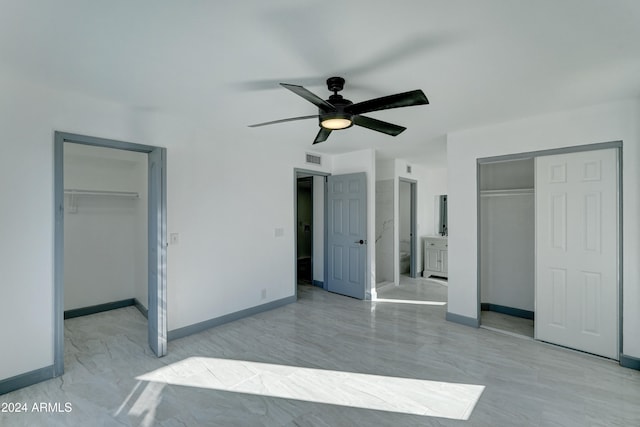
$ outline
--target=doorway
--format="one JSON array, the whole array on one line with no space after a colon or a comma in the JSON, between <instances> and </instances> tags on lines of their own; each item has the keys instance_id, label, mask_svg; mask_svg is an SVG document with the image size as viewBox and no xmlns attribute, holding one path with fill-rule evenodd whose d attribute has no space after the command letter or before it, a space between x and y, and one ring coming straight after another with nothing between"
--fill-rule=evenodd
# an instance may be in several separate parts
<instances>
[{"instance_id":1,"label":"doorway","mask_svg":"<svg viewBox=\"0 0 640 427\"><path fill-rule=\"evenodd\" d=\"M305 268L300 265L309 261L304 260L306 255L299 243L309 239L303 234L312 234L311 259L312 285L319 287L331 292L364 300L366 293L367 267L366 255L367 251L367 195L366 176L364 172L340 175L334 175L310 170L294 169L294 216L296 223L294 228L295 236L295 291L297 297L299 279L304 279ZM313 188L312 207L299 210L299 187L301 191L300 196L304 199L309 186ZM300 211L308 209L312 210L311 223L306 222L309 217ZM305 182L309 177L313 178L312 185Z\"/></svg>"},{"instance_id":2,"label":"doorway","mask_svg":"<svg viewBox=\"0 0 640 427\"><path fill-rule=\"evenodd\" d=\"M612 142L478 160L478 298L481 326L527 336L543 341L614 359L619 355L622 331L621 318L622 296L620 291L622 227L621 214L621 142Z\"/></svg>"},{"instance_id":3,"label":"doorway","mask_svg":"<svg viewBox=\"0 0 640 427\"><path fill-rule=\"evenodd\" d=\"M417 249L416 245L417 219L417 181L404 178L399 178L398 189L398 214L399 218L398 225L398 266L399 276L405 275L413 278L417 278ZM400 283L400 276L396 282Z\"/></svg>"},{"instance_id":4,"label":"doorway","mask_svg":"<svg viewBox=\"0 0 640 427\"><path fill-rule=\"evenodd\" d=\"M133 305L146 317L147 313L148 232L147 221L148 216L147 195L148 179L147 154L136 152L64 142L64 194L65 198L64 237L64 318L68 319Z\"/></svg>"},{"instance_id":5,"label":"doorway","mask_svg":"<svg viewBox=\"0 0 640 427\"><path fill-rule=\"evenodd\" d=\"M313 176L302 177L297 179L297 251L296 255L297 259L297 285L309 285L313 284L313 263L314 231L315 227L314 220L314 180Z\"/></svg>"},{"instance_id":6,"label":"doorway","mask_svg":"<svg viewBox=\"0 0 640 427\"><path fill-rule=\"evenodd\" d=\"M166 149L157 147L60 132L55 132L54 145L54 197L55 217L54 280L54 377L64 374L64 318L65 306L64 285L65 277L64 273L65 253L64 243L65 229L65 189L67 194L68 209L74 209L71 199L90 194L93 197L113 197L134 198L134 192L105 190L100 188L77 191L71 188L65 188L64 170L65 164L64 155L65 145L97 147L102 149L141 153L147 158L146 179L147 207L146 211L147 233L147 259L146 272L148 331L149 345L156 355L160 357L165 355L167 350L166 295Z\"/></svg>"},{"instance_id":7,"label":"doorway","mask_svg":"<svg viewBox=\"0 0 640 427\"><path fill-rule=\"evenodd\" d=\"M294 172L295 192L294 211L295 225L295 240L296 244L295 257L295 273L296 293L298 285L310 285L326 289L325 274L325 243L326 239L325 226L325 215L326 179L329 174L313 171L297 169Z\"/></svg>"}]
</instances>

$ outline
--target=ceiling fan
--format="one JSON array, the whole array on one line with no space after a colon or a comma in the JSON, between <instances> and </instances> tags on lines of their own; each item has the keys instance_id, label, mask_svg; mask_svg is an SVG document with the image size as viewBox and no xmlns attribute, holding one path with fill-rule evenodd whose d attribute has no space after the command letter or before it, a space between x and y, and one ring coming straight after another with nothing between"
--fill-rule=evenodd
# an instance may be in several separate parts
<instances>
[{"instance_id":1,"label":"ceiling fan","mask_svg":"<svg viewBox=\"0 0 640 427\"><path fill-rule=\"evenodd\" d=\"M256 127L285 122L315 118L319 119L320 129L313 143L317 144L326 140L333 130L340 130L356 125L393 136L397 136L407 128L361 115L361 114L381 110L410 106L428 104L428 100L422 90L415 90L382 97L356 103L342 97L338 92L343 90L345 79L340 77L332 77L327 80L328 89L334 93L325 101L302 86L284 83L279 84L317 106L319 110L319 114L283 119L250 125L250 127Z\"/></svg>"}]
</instances>

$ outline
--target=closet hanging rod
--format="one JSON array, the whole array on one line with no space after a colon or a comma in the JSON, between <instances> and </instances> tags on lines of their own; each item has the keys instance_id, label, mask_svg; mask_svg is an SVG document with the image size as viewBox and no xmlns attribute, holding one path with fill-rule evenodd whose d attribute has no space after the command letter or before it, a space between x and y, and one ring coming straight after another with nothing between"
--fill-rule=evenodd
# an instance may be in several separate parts
<instances>
[{"instance_id":1,"label":"closet hanging rod","mask_svg":"<svg viewBox=\"0 0 640 427\"><path fill-rule=\"evenodd\" d=\"M139 192L117 191L95 190L66 189L65 189L63 194L74 195L99 196L111 196L122 197L139 198Z\"/></svg>"},{"instance_id":2,"label":"closet hanging rod","mask_svg":"<svg viewBox=\"0 0 640 427\"><path fill-rule=\"evenodd\" d=\"M505 196L511 196L530 195L534 195L534 188L520 188L518 189L514 189L492 190L480 190L480 197Z\"/></svg>"}]
</instances>

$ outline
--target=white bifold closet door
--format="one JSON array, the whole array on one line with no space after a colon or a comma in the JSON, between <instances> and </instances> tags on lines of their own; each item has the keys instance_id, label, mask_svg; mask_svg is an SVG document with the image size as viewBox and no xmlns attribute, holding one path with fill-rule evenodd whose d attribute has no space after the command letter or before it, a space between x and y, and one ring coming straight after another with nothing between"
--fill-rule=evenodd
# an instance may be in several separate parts
<instances>
[{"instance_id":1,"label":"white bifold closet door","mask_svg":"<svg viewBox=\"0 0 640 427\"><path fill-rule=\"evenodd\" d=\"M535 186L536 198L536 289L535 334L537 339L611 358L618 359L618 189L617 149L605 149L557 155L537 157Z\"/></svg>"}]
</instances>

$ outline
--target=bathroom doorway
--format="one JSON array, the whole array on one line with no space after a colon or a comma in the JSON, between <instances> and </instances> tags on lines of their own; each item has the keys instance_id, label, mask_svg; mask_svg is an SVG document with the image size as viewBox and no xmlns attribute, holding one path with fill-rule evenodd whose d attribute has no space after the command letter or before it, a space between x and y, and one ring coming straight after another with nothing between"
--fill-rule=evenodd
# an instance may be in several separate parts
<instances>
[{"instance_id":1,"label":"bathroom doorway","mask_svg":"<svg viewBox=\"0 0 640 427\"><path fill-rule=\"evenodd\" d=\"M416 236L417 222L417 181L401 178L400 177L398 185L398 249L396 253L398 254L398 277L396 283L399 283L399 279L401 275L417 278L417 241Z\"/></svg>"}]
</instances>

